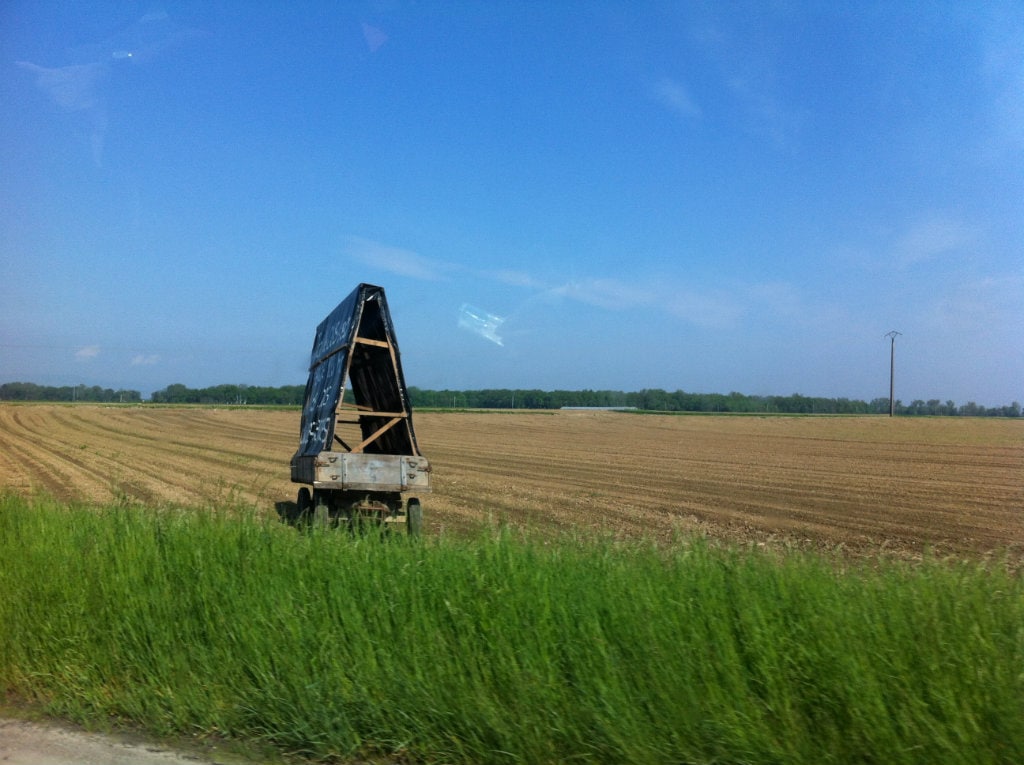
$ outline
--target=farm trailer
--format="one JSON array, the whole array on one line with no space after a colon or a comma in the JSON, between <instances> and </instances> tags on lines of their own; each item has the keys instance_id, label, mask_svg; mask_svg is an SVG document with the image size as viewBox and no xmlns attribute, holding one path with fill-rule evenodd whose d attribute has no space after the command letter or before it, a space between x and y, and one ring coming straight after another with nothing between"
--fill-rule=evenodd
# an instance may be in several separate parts
<instances>
[{"instance_id":1,"label":"farm trailer","mask_svg":"<svg viewBox=\"0 0 1024 765\"><path fill-rule=\"evenodd\" d=\"M375 525L396 530L404 525L409 534L418 534L422 527L422 508L418 497L403 498L403 494L430 492L430 465L420 452L414 431L411 407L401 367L399 351L385 294L381 287L363 283L354 289L317 327L304 399L299 446L291 461L291 482L305 484L298 492L297 501L282 513L289 522L306 522L315 518L339 525ZM346 387L351 383L351 400L347 400Z\"/></svg>"}]
</instances>

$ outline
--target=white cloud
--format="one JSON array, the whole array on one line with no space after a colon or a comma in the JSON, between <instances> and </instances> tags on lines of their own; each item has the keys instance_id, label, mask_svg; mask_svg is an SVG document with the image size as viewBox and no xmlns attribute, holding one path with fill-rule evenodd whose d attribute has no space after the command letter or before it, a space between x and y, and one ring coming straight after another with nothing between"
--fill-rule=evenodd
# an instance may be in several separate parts
<instances>
[{"instance_id":1,"label":"white cloud","mask_svg":"<svg viewBox=\"0 0 1024 765\"><path fill-rule=\"evenodd\" d=\"M382 47L389 39L388 35L382 30L370 24L363 22L361 25L362 33L368 49L370 53L374 53Z\"/></svg>"},{"instance_id":2,"label":"white cloud","mask_svg":"<svg viewBox=\"0 0 1024 765\"><path fill-rule=\"evenodd\" d=\"M702 117L702 109L694 102L685 86L678 82L669 78L663 78L653 85L652 92L654 99L679 116L686 119L694 119Z\"/></svg>"},{"instance_id":3,"label":"white cloud","mask_svg":"<svg viewBox=\"0 0 1024 765\"><path fill-rule=\"evenodd\" d=\"M397 275L424 281L438 281L446 278L446 272L452 269L450 265L427 258L413 251L386 245L370 240L358 237L348 237L345 242L344 251L350 257L366 265Z\"/></svg>"},{"instance_id":4,"label":"white cloud","mask_svg":"<svg viewBox=\"0 0 1024 765\"><path fill-rule=\"evenodd\" d=\"M1016 275L997 278L989 277L957 283L952 289L936 298L926 316L930 324L940 330L959 334L980 333L1009 334L1014 326L1019 329L1022 325L1021 307L1024 303L1024 278Z\"/></svg>"},{"instance_id":5,"label":"white cloud","mask_svg":"<svg viewBox=\"0 0 1024 765\"><path fill-rule=\"evenodd\" d=\"M957 219L950 219L939 216L932 216L914 223L897 239L892 248L893 259L897 265L905 267L969 249L979 239L979 230Z\"/></svg>"},{"instance_id":6,"label":"white cloud","mask_svg":"<svg viewBox=\"0 0 1024 765\"><path fill-rule=\"evenodd\" d=\"M665 299L664 306L669 313L690 323L707 328L722 329L735 326L744 313L744 307L736 298L723 291L703 292L688 290L673 290Z\"/></svg>"},{"instance_id":7,"label":"white cloud","mask_svg":"<svg viewBox=\"0 0 1024 765\"><path fill-rule=\"evenodd\" d=\"M96 92L97 83L107 74L107 66L98 63L80 64L53 68L43 67L27 61L18 61L17 66L34 74L36 85L52 99L58 106L69 111L79 111L96 107L98 103Z\"/></svg>"},{"instance_id":8,"label":"white cloud","mask_svg":"<svg viewBox=\"0 0 1024 765\"><path fill-rule=\"evenodd\" d=\"M728 22L718 23L712 21L693 30L690 36L708 61L716 67L724 90L746 114L752 132L768 135L775 147L781 149L791 147L798 136L806 114L788 103L778 84L778 51L781 47L778 39L742 29Z\"/></svg>"},{"instance_id":9,"label":"white cloud","mask_svg":"<svg viewBox=\"0 0 1024 765\"><path fill-rule=\"evenodd\" d=\"M33 74L37 86L52 99L55 104L66 111L80 113L89 125L93 160L97 166L102 166L103 151L108 122L107 109L99 96L100 84L107 76L110 67L101 63L78 64L53 68L43 67L27 61L18 61L17 66Z\"/></svg>"},{"instance_id":10,"label":"white cloud","mask_svg":"<svg viewBox=\"0 0 1024 765\"><path fill-rule=\"evenodd\" d=\"M771 282L751 285L745 289L745 293L755 302L767 308L770 313L777 316L799 316L804 310L803 302L798 290L791 284L783 282Z\"/></svg>"},{"instance_id":11,"label":"white cloud","mask_svg":"<svg viewBox=\"0 0 1024 765\"><path fill-rule=\"evenodd\" d=\"M527 273L513 270L504 269L499 271L486 272L484 275L503 284L516 287L523 287L537 289L547 289L548 287Z\"/></svg>"},{"instance_id":12,"label":"white cloud","mask_svg":"<svg viewBox=\"0 0 1024 765\"><path fill-rule=\"evenodd\" d=\"M727 79L727 87L751 116L762 131L766 133L777 147L784 147L790 144L797 135L803 118L798 111L790 109L783 103L770 82L748 76L738 76Z\"/></svg>"},{"instance_id":13,"label":"white cloud","mask_svg":"<svg viewBox=\"0 0 1024 765\"><path fill-rule=\"evenodd\" d=\"M106 82L125 67L151 59L183 42L208 36L207 32L182 26L171 19L166 12L161 10L148 13L113 35L99 41L78 46L70 52L74 59L81 62L58 67L44 67L29 61L17 61L16 65L34 76L36 86L60 108L70 112L78 113L89 129L93 159L96 166L102 167L105 141L109 120L108 110L104 96Z\"/></svg>"},{"instance_id":14,"label":"white cloud","mask_svg":"<svg viewBox=\"0 0 1024 765\"><path fill-rule=\"evenodd\" d=\"M1024 279L1017 274L995 277L991 276L959 281L942 290L918 311L913 324L901 328L906 334L896 342L902 342L908 388L915 398L951 398L961 403L971 400L986 404L1002 405L1021 398L1024 378L1024 356L1019 352L1021 328L1024 324Z\"/></svg>"},{"instance_id":15,"label":"white cloud","mask_svg":"<svg viewBox=\"0 0 1024 765\"><path fill-rule=\"evenodd\" d=\"M699 326L719 329L734 326L740 319L745 311L742 301L737 297L723 290L704 290L666 282L642 283L610 278L593 278L573 282L548 290L547 294L566 298L607 310L623 310L646 309L656 312L661 312Z\"/></svg>"},{"instance_id":16,"label":"white cloud","mask_svg":"<svg viewBox=\"0 0 1024 765\"><path fill-rule=\"evenodd\" d=\"M615 279L603 278L593 278L581 281L574 281L550 290L551 294L567 297L588 304L607 309L624 309L651 304L655 299L646 288Z\"/></svg>"},{"instance_id":17,"label":"white cloud","mask_svg":"<svg viewBox=\"0 0 1024 765\"><path fill-rule=\"evenodd\" d=\"M993 134L990 139L990 152L997 157L1008 153L1018 153L1024 150L1024 58L1020 55L1024 46L1024 14L1018 5L1010 3L993 3L971 16L979 26L983 53L981 68L991 98L990 113Z\"/></svg>"},{"instance_id":18,"label":"white cloud","mask_svg":"<svg viewBox=\"0 0 1024 765\"><path fill-rule=\"evenodd\" d=\"M80 361L86 361L96 357L100 354L100 346L96 345L91 345L87 346L84 346L75 352L75 358Z\"/></svg>"},{"instance_id":19,"label":"white cloud","mask_svg":"<svg viewBox=\"0 0 1024 765\"><path fill-rule=\"evenodd\" d=\"M156 365L160 360L160 356L156 354L148 354L150 355L138 354L131 361L131 366L141 366Z\"/></svg>"}]
</instances>

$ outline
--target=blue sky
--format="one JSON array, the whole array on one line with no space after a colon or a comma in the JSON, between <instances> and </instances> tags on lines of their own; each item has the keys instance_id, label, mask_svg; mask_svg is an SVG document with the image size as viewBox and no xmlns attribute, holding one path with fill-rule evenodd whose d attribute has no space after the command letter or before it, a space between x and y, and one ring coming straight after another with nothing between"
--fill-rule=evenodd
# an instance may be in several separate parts
<instances>
[{"instance_id":1,"label":"blue sky","mask_svg":"<svg viewBox=\"0 0 1024 765\"><path fill-rule=\"evenodd\" d=\"M171 384L304 384L315 325L360 282L380 284L388 294L408 383L425 388L642 389L873 398L888 396L889 330L898 330L896 397L1001 405L1024 399L1024 15L1023 3L345 2L52 2L7 0L0 16L0 380L152 390Z\"/></svg>"}]
</instances>

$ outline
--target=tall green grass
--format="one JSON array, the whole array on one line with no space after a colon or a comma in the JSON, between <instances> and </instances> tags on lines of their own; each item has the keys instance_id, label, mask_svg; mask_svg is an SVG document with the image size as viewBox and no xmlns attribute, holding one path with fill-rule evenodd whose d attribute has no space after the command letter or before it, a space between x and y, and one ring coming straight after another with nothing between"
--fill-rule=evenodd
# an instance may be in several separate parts
<instances>
[{"instance_id":1,"label":"tall green grass","mask_svg":"<svg viewBox=\"0 0 1024 765\"><path fill-rule=\"evenodd\" d=\"M950 562L850 564L795 553L783 556L681 540L671 547L589 540L532 541L507 533L484 533L471 540L380 540L324 530L303 533L251 514L114 507L99 510L0 496L0 681L8 692L34 700L53 713L86 721L113 716L162 734L217 734L263 741L317 759L397 752L415 761L479 763L1024 763L1024 581L1001 566Z\"/></svg>"}]
</instances>

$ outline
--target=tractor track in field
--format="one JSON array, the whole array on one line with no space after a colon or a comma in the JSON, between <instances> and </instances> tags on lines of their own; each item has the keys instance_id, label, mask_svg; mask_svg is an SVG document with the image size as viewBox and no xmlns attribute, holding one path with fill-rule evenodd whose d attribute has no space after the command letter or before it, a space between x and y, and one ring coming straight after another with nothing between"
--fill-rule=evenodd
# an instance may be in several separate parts
<instances>
[{"instance_id":1,"label":"tractor track in field","mask_svg":"<svg viewBox=\"0 0 1024 765\"><path fill-rule=\"evenodd\" d=\"M668 538L677 533L698 533L735 542L792 544L827 549L838 547L865 554L883 549L918 558L929 545L938 553L981 553L1008 548L1024 549L1024 421L1000 419L850 417L696 417L570 411L537 413L419 412L414 417L420 445L433 467L433 493L425 497L427 531L462 530L489 520L541 532L574 529L626 537ZM298 440L299 411L251 408L0 404L0 487L26 493L40 489L61 499L100 502L115 500L207 506L231 500L251 504L272 515L274 502L294 498L297 487L290 482L289 462Z\"/></svg>"}]
</instances>

